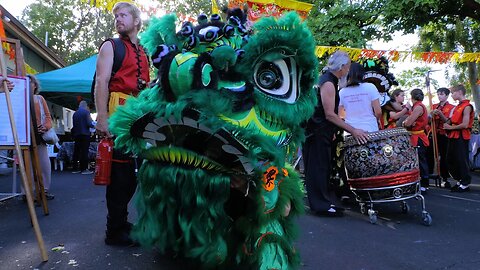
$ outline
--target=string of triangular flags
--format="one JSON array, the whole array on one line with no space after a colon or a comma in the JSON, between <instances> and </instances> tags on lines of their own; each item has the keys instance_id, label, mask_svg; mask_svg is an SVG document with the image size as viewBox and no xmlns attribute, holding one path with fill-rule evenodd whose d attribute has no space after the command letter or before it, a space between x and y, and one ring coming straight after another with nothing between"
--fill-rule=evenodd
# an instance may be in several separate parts
<instances>
[{"instance_id":1,"label":"string of triangular flags","mask_svg":"<svg viewBox=\"0 0 480 270\"><path fill-rule=\"evenodd\" d=\"M378 50L354 48L330 46L317 46L316 51L316 55L320 58L331 54L340 49L346 51L354 61L360 58L372 58L384 56L391 61L397 62L412 61L420 61L428 63L437 63L444 64L452 62L457 63L473 62L480 63L480 53L438 52L418 52L390 50ZM249 20L255 21L262 16L278 16L288 10L295 10L305 19L313 5L295 0L229 0L229 7L248 5L249 9ZM88 2L93 6L106 8L110 10L116 2L121 0L83 0ZM219 12L217 0L212 0L212 10Z\"/></svg>"},{"instance_id":2,"label":"string of triangular flags","mask_svg":"<svg viewBox=\"0 0 480 270\"><path fill-rule=\"evenodd\" d=\"M316 46L316 55L320 58L329 55L338 50L342 50L348 53L352 60L356 61L360 58L378 58L383 56L388 59L395 62L416 61L420 61L428 63L433 63L446 64L451 62L458 63L473 62L480 63L480 53L470 53L448 52L416 52L408 51L386 50L380 50L364 49L335 46Z\"/></svg>"}]
</instances>

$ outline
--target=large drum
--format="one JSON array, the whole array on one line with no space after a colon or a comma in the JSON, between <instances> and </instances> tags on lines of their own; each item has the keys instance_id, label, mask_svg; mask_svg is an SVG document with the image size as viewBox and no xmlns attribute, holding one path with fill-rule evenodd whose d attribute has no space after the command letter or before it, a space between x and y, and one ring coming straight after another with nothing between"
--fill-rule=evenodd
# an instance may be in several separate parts
<instances>
[{"instance_id":1,"label":"large drum","mask_svg":"<svg viewBox=\"0 0 480 270\"><path fill-rule=\"evenodd\" d=\"M419 180L419 171L418 156L415 148L411 145L409 132L403 128L394 128L373 132L368 135L369 139L367 143L362 145L357 144L356 140L351 136L346 137L345 142L345 164L348 182L351 188L373 188L399 185L413 182Z\"/></svg>"}]
</instances>

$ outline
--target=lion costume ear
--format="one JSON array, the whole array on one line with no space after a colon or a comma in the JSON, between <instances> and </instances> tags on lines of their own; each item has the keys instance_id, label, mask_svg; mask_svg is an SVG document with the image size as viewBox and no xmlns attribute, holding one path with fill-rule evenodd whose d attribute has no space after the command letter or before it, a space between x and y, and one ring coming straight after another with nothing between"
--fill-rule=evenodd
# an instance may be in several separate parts
<instances>
[{"instance_id":1,"label":"lion costume ear","mask_svg":"<svg viewBox=\"0 0 480 270\"><path fill-rule=\"evenodd\" d=\"M362 64L365 70L364 81L369 82L375 85L377 89L380 93L388 92L393 85L398 85L398 83L395 79L394 75L391 73L389 71L388 59L383 56L379 58L361 58L357 61Z\"/></svg>"}]
</instances>

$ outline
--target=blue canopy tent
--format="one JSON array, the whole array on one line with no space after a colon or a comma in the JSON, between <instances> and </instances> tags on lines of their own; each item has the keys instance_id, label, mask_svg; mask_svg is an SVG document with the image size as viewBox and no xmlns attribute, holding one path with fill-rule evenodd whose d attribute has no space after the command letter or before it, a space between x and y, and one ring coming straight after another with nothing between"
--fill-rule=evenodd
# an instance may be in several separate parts
<instances>
[{"instance_id":1,"label":"blue canopy tent","mask_svg":"<svg viewBox=\"0 0 480 270\"><path fill-rule=\"evenodd\" d=\"M97 54L78 63L59 69L39 74L36 75L41 87L41 94L50 101L61 106L76 110L80 100L85 100L89 103L93 103L91 96L91 86L95 70Z\"/></svg>"}]
</instances>

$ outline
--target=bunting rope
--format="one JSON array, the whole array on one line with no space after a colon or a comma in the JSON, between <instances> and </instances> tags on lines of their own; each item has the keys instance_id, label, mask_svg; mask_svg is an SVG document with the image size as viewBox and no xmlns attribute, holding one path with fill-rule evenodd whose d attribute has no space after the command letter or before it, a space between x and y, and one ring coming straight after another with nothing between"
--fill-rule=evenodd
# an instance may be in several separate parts
<instances>
[{"instance_id":1,"label":"bunting rope","mask_svg":"<svg viewBox=\"0 0 480 270\"><path fill-rule=\"evenodd\" d=\"M349 54L352 60L356 61L360 58L376 58L384 57L391 61L397 62L412 61L420 61L428 63L434 63L445 64L453 62L456 63L460 63L473 62L480 63L480 53L470 53L448 52L416 52L408 51L386 50L380 50L364 49L335 46L317 46L315 54L320 58L331 54L338 50L342 50Z\"/></svg>"}]
</instances>

